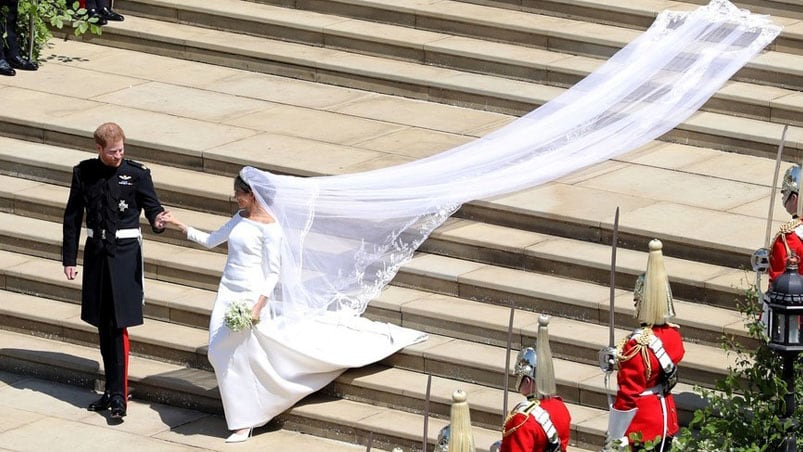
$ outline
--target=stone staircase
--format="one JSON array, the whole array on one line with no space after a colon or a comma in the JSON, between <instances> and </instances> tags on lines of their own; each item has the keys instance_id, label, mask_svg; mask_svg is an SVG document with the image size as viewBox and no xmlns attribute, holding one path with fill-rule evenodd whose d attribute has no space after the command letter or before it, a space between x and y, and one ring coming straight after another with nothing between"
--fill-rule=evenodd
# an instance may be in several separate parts
<instances>
[{"instance_id":1,"label":"stone staircase","mask_svg":"<svg viewBox=\"0 0 803 452\"><path fill-rule=\"evenodd\" d=\"M92 387L100 380L94 329L78 320L79 283L64 280L60 263L61 217L72 165L91 156L91 131L103 120L116 120L126 127L128 156L149 163L162 201L197 228L215 229L232 213L231 178L243 164L294 175L337 174L376 168L425 156L477 138L558 95L638 34L667 2L640 2L638 8L609 1L544 1L533 7L503 0L422 2L402 0L262 1L118 0L115 7L128 17L85 42L58 42L38 76L0 81L5 108L0 114L0 324L1 367ZM509 306L516 305L512 349L534 344L538 312L553 314L550 330L559 392L571 406L573 448L592 450L600 446L607 423L604 378L596 366L596 352L607 343L610 243L614 208L622 208L615 311L618 339L632 327L631 284L646 264L646 243L655 236L662 239L687 351L677 392L682 416L686 421L698 403L692 385L711 387L732 360L717 346L724 333L751 347L735 303L752 277L742 269L763 238L775 149L783 123L790 123L786 159L799 160L803 136L801 124L803 54L795 4L772 11L787 28L771 50L757 57L690 119L658 141L629 154L533 189L467 204L436 232L368 309L366 316L426 331L431 339L365 368L351 370L274 421L282 427L363 445L372 432L376 447L420 450L427 374L433 376L429 443L448 420L450 393L460 387L468 393L479 451L500 437ZM226 249L200 250L172 232L146 237L146 323L130 330L134 356L130 374L136 397L219 412L219 396L206 356L206 327ZM695 5L671 2L681 10Z\"/></svg>"}]
</instances>

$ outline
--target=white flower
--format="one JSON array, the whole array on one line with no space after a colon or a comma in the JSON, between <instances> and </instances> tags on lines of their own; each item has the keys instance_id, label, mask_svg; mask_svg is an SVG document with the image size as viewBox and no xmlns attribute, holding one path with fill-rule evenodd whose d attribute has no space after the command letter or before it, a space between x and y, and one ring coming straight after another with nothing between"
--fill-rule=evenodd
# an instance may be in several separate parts
<instances>
[{"instance_id":1,"label":"white flower","mask_svg":"<svg viewBox=\"0 0 803 452\"><path fill-rule=\"evenodd\" d=\"M224 315L224 322L226 326L234 332L253 327L253 324L251 314L251 309L245 301L232 301L229 305Z\"/></svg>"}]
</instances>

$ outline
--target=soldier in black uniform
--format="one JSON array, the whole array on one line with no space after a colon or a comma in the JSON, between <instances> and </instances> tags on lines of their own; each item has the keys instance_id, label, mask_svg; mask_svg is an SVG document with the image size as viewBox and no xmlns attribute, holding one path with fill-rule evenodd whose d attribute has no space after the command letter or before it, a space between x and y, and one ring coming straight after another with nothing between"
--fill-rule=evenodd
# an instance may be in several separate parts
<instances>
[{"instance_id":1,"label":"soldier in black uniform","mask_svg":"<svg viewBox=\"0 0 803 452\"><path fill-rule=\"evenodd\" d=\"M80 231L86 211L87 238L84 251L81 319L98 328L100 348L105 370L105 391L102 397L87 408L92 411L102 411L110 409L112 418L121 418L126 415L128 355L129 348L127 327L143 324L143 261L141 245L140 215L143 210L154 232L164 232L163 209L156 195L149 170L140 163L124 158L124 132L116 123L105 123L98 127L94 135L98 157L83 161L73 168L72 182L63 221L63 257L64 272L69 280L75 279Z\"/></svg>"}]
</instances>

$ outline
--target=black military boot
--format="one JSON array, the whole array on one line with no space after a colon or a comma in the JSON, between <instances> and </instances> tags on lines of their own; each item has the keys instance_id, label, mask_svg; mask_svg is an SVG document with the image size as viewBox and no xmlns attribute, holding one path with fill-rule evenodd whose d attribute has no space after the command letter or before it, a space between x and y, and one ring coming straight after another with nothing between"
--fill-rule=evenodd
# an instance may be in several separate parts
<instances>
[{"instance_id":1,"label":"black military boot","mask_svg":"<svg viewBox=\"0 0 803 452\"><path fill-rule=\"evenodd\" d=\"M104 392L104 394L97 400L89 405L87 409L90 411L104 411L108 409L111 405L111 396L108 392Z\"/></svg>"},{"instance_id":2,"label":"black military boot","mask_svg":"<svg viewBox=\"0 0 803 452\"><path fill-rule=\"evenodd\" d=\"M120 419L127 415L126 408L126 402L123 397L119 395L116 395L111 398L110 406L111 410L111 418L116 419Z\"/></svg>"},{"instance_id":3,"label":"black military boot","mask_svg":"<svg viewBox=\"0 0 803 452\"><path fill-rule=\"evenodd\" d=\"M103 7L98 10L99 14L107 20L110 21L124 21L124 16L114 11L107 7Z\"/></svg>"},{"instance_id":4,"label":"black military boot","mask_svg":"<svg viewBox=\"0 0 803 452\"><path fill-rule=\"evenodd\" d=\"M30 61L19 56L8 57L8 62L12 68L28 71L35 71L39 68L36 62Z\"/></svg>"},{"instance_id":5,"label":"black military boot","mask_svg":"<svg viewBox=\"0 0 803 452\"><path fill-rule=\"evenodd\" d=\"M16 72L12 66L4 59L0 59L0 75L9 76L13 76L17 73Z\"/></svg>"}]
</instances>

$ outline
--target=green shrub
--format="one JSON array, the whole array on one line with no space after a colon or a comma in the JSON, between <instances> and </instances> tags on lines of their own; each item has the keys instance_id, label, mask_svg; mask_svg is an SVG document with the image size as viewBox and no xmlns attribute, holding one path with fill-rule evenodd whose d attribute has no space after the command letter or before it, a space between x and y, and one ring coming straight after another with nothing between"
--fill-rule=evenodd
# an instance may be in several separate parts
<instances>
[{"instance_id":1,"label":"green shrub","mask_svg":"<svg viewBox=\"0 0 803 452\"><path fill-rule=\"evenodd\" d=\"M34 32L33 55L34 60L39 59L42 50L53 37L53 29L62 29L65 25L72 26L75 36L79 36L88 32L99 35L102 28L94 24L95 18L91 23L84 18L86 10L79 7L79 3L75 1L68 6L68 0L19 0L19 14L17 27L20 43L23 55L27 56L29 52L31 31L31 18L33 18L33 28ZM5 6L0 13L4 15L8 12Z\"/></svg>"}]
</instances>

